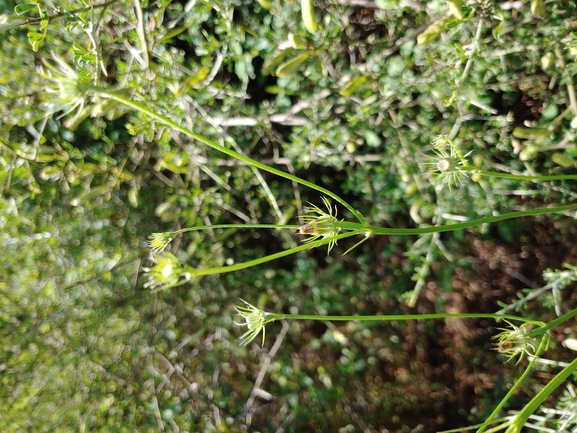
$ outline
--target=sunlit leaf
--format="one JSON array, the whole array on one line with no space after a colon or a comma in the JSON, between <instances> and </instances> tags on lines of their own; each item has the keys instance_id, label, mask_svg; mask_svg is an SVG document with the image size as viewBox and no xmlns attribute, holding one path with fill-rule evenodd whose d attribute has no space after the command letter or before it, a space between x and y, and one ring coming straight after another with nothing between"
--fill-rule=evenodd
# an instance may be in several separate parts
<instances>
[{"instance_id":1,"label":"sunlit leaf","mask_svg":"<svg viewBox=\"0 0 577 433\"><path fill-rule=\"evenodd\" d=\"M292 75L298 71L300 67L305 61L309 59L310 55L309 51L304 53L302 53L283 63L277 68L275 74L279 77L284 77Z\"/></svg>"}]
</instances>

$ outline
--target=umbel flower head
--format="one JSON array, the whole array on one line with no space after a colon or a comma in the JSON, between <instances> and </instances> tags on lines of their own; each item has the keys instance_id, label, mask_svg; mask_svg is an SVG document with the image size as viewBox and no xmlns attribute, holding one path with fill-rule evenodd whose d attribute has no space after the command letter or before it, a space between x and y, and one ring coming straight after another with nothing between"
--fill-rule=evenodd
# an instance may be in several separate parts
<instances>
[{"instance_id":1,"label":"umbel flower head","mask_svg":"<svg viewBox=\"0 0 577 433\"><path fill-rule=\"evenodd\" d=\"M468 164L466 157L468 154L464 156L459 152L455 144L446 135L441 135L436 137L432 140L435 156L427 157L432 161L425 163L432 169L433 184L441 187L448 186L450 190L452 185L456 185L460 186L464 177L468 177L467 170Z\"/></svg>"},{"instance_id":2,"label":"umbel flower head","mask_svg":"<svg viewBox=\"0 0 577 433\"><path fill-rule=\"evenodd\" d=\"M337 242L333 239L340 233L341 229L338 225L339 221L336 217L337 211L335 207L333 216L333 209L329 201L326 197L322 197L323 202L327 208L326 212L316 206L309 203L310 206L305 210L309 213L302 217L304 223L299 229L299 233L305 235L311 236L303 241L309 243L314 241L322 237L324 239L330 239L328 243L328 254Z\"/></svg>"},{"instance_id":3,"label":"umbel flower head","mask_svg":"<svg viewBox=\"0 0 577 433\"><path fill-rule=\"evenodd\" d=\"M525 323L518 327L507 321L510 328L499 328L502 332L495 336L497 350L506 356L508 361L518 357L517 363L520 362L525 355L530 356L537 356L538 347L540 346L541 340L527 335L529 331L528 331L527 327L531 325L537 324L541 326L545 324L540 322L532 323ZM541 338L547 338L545 349L548 344L549 334L544 334Z\"/></svg>"},{"instance_id":4,"label":"umbel flower head","mask_svg":"<svg viewBox=\"0 0 577 433\"><path fill-rule=\"evenodd\" d=\"M241 345L246 345L255 339L262 330L262 345L264 345L265 337L265 325L275 320L275 318L270 316L271 314L261 310L242 299L241 300L244 305L234 306L237 312L245 321L245 323L235 323L240 326L247 326L248 330L240 337Z\"/></svg>"},{"instance_id":5,"label":"umbel flower head","mask_svg":"<svg viewBox=\"0 0 577 433\"><path fill-rule=\"evenodd\" d=\"M50 113L63 112L62 117L77 109L75 116L79 116L85 104L86 92L86 84L76 71L61 58L53 54L53 63L45 62L45 69L43 75L48 81L46 89L46 100L44 105Z\"/></svg>"},{"instance_id":6,"label":"umbel flower head","mask_svg":"<svg viewBox=\"0 0 577 433\"><path fill-rule=\"evenodd\" d=\"M149 236L149 241L148 243L151 249L151 253L156 255L161 253L168 245L172 241L177 234L173 232L165 232L163 233L154 233Z\"/></svg>"},{"instance_id":7,"label":"umbel flower head","mask_svg":"<svg viewBox=\"0 0 577 433\"><path fill-rule=\"evenodd\" d=\"M156 289L167 289L181 284L191 279L192 275L187 266L180 261L177 257L170 253L165 252L165 253L153 257L154 266L142 268L147 277L147 281L144 285L145 288ZM180 282L181 277L185 278Z\"/></svg>"}]
</instances>

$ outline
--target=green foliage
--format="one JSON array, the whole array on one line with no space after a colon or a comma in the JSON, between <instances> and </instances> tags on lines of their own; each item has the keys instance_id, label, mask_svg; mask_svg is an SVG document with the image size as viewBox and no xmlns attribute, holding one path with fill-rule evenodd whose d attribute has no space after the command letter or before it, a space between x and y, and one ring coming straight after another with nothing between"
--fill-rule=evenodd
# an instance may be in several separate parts
<instances>
[{"instance_id":1,"label":"green foliage","mask_svg":"<svg viewBox=\"0 0 577 433\"><path fill-rule=\"evenodd\" d=\"M0 1L0 243L4 248L0 286L1 398L6 404L0 416L1 431L367 431L434 431L486 421L493 410L519 410L522 416L506 419L512 432L527 420L538 427L570 431L574 423L570 367L557 376L554 361L571 365L572 357L557 341L571 338L560 325L573 310L575 232L573 220L576 121L574 4L533 1L515 10L487 1L408 2L377 1L373 9L335 3L246 1L192 2L173 0L93 3L73 0L53 3ZM499 363L489 344L497 304L528 322L546 322L532 331L518 324L503 333L505 349L528 347L529 368L546 369L550 383L538 377L516 381L518 366ZM289 319L297 314L309 320L269 323L266 338L259 322L240 320L249 327L243 338L234 318L239 297L251 303L238 313ZM336 323L328 318L353 316L380 318L392 314L429 320ZM539 330L552 337L549 352L543 352L535 339ZM464 321L440 320L447 311L475 315ZM145 240L153 232L152 248L162 254L150 259ZM519 394L497 392L503 379ZM551 208L566 214L533 219ZM553 392L563 385L568 391L556 401ZM333 197L327 213L320 201ZM316 323L311 314L330 316Z\"/></svg>"}]
</instances>

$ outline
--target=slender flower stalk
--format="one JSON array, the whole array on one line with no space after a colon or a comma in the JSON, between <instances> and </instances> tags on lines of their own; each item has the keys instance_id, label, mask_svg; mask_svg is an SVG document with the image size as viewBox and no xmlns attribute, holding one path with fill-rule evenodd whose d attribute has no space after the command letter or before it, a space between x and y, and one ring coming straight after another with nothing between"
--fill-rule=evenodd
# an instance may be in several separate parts
<instances>
[{"instance_id":1,"label":"slender flower stalk","mask_svg":"<svg viewBox=\"0 0 577 433\"><path fill-rule=\"evenodd\" d=\"M318 225L314 233L310 227L290 225L285 226L269 225L248 225L228 224L209 226L199 226L187 228L172 232L153 234L149 241L152 251L161 252L176 235L189 231L213 228L272 228L297 229L303 233L312 235L314 239L306 239L305 243L296 247L249 261L228 266L212 268L194 268L185 266L181 271L194 276L211 275L236 271L259 265L309 249L315 248L327 244L331 249L339 240L358 235L362 235L363 239L347 250L345 254L373 235L415 235L445 232L462 229L519 217L530 216L573 210L577 210L577 204L572 204L548 208L542 208L513 212L469 221L461 223L437 226L417 228L385 228L337 220L334 216L328 215L335 219L329 222L323 220ZM316 207L321 213L319 218L324 218L325 212Z\"/></svg>"},{"instance_id":2,"label":"slender flower stalk","mask_svg":"<svg viewBox=\"0 0 577 433\"><path fill-rule=\"evenodd\" d=\"M474 174L481 176L524 181L546 181L577 180L577 174L555 175L524 175L482 170L470 166L466 158L470 154L463 155L456 144L447 135L440 135L433 138L432 143L434 147L434 156L428 157L431 161L425 164L431 168L433 180L433 184L443 187L448 186L450 190L452 185L460 186L464 178Z\"/></svg>"},{"instance_id":3,"label":"slender flower stalk","mask_svg":"<svg viewBox=\"0 0 577 433\"><path fill-rule=\"evenodd\" d=\"M368 223L362 214L339 196L331 191L299 177L290 174L260 162L217 143L181 125L158 112L144 103L138 102L121 95L98 86L91 85L86 89L89 93L104 98L114 100L128 107L141 112L149 116L157 121L178 131L200 142L229 156L244 162L252 166L295 182L316 190L330 197L348 209L362 224Z\"/></svg>"},{"instance_id":4,"label":"slender flower stalk","mask_svg":"<svg viewBox=\"0 0 577 433\"><path fill-rule=\"evenodd\" d=\"M260 224L221 224L215 225L206 226L208 225L190 227L174 231L154 233L149 237L149 246L151 249L152 254L160 254L177 235L193 231L213 229L229 229L233 228L244 229L250 228L263 229L288 229L297 230L301 226L292 225Z\"/></svg>"},{"instance_id":5,"label":"slender flower stalk","mask_svg":"<svg viewBox=\"0 0 577 433\"><path fill-rule=\"evenodd\" d=\"M441 313L397 315L351 316L322 315L300 314L272 313L259 309L241 298L242 305L235 307L238 314L246 320L246 323L240 323L239 326L247 326L248 330L241 338L241 344L247 344L256 338L261 331L263 332L263 343L264 339L265 326L273 321L285 319L296 320L337 321L401 321L455 318L475 318L473 319L488 318L493 319L498 321L502 320L515 321L526 323L535 323L531 320L520 316L483 313Z\"/></svg>"}]
</instances>

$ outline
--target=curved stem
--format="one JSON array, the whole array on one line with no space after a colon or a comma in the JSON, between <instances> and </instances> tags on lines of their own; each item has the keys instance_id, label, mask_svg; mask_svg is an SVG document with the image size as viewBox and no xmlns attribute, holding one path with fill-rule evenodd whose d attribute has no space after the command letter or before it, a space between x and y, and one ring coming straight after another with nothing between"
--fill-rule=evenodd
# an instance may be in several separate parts
<instances>
[{"instance_id":1,"label":"curved stem","mask_svg":"<svg viewBox=\"0 0 577 433\"><path fill-rule=\"evenodd\" d=\"M87 85L86 90L91 93L107 99L112 99L128 107L146 114L157 121L229 156L242 161L250 165L316 190L333 199L345 207L359 220L361 224L367 224L366 220L361 213L336 194L327 189L314 184L303 179L257 161L243 154L223 146L198 134L139 102L133 101L124 96L97 86Z\"/></svg>"},{"instance_id":2,"label":"curved stem","mask_svg":"<svg viewBox=\"0 0 577 433\"><path fill-rule=\"evenodd\" d=\"M317 247L330 242L335 241L356 235L358 232L349 232L334 237L330 237L311 242L286 250L270 255L253 260L233 265L221 267L213 268L198 269L190 266L184 269L184 272L188 272L194 276L201 276L232 272L258 265L274 260L297 253L297 252Z\"/></svg>"}]
</instances>

